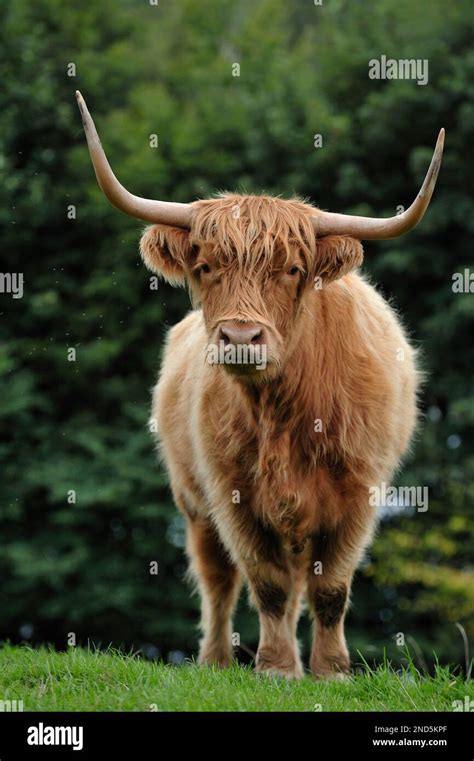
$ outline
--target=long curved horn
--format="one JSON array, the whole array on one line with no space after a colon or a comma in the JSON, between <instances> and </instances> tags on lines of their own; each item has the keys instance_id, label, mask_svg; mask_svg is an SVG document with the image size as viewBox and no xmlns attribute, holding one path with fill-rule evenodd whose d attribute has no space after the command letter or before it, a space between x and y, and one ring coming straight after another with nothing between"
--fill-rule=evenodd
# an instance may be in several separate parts
<instances>
[{"instance_id":1,"label":"long curved horn","mask_svg":"<svg viewBox=\"0 0 474 761\"><path fill-rule=\"evenodd\" d=\"M441 128L429 168L419 194L409 208L399 215L388 218L373 218L327 212L318 210L314 218L315 231L318 237L334 234L349 235L360 240L387 239L399 236L414 228L422 218L430 202L439 171L443 151L445 131Z\"/></svg>"},{"instance_id":2,"label":"long curved horn","mask_svg":"<svg viewBox=\"0 0 474 761\"><path fill-rule=\"evenodd\" d=\"M81 114L89 150L98 183L105 195L112 204L125 213L142 220L187 228L191 226L191 208L189 204L152 200L133 195L122 186L115 176L106 157L93 121L81 93L77 91L76 96Z\"/></svg>"}]
</instances>

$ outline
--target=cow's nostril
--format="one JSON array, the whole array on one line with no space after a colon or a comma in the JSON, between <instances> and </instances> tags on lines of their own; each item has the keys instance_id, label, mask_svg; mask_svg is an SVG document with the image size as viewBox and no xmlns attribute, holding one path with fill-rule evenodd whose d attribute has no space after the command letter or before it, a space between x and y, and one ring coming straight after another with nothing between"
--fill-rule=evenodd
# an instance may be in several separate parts
<instances>
[{"instance_id":1,"label":"cow's nostril","mask_svg":"<svg viewBox=\"0 0 474 761\"><path fill-rule=\"evenodd\" d=\"M230 338L226 331L224 329L220 328L219 335L219 341L224 343L224 345L229 345L231 342Z\"/></svg>"}]
</instances>

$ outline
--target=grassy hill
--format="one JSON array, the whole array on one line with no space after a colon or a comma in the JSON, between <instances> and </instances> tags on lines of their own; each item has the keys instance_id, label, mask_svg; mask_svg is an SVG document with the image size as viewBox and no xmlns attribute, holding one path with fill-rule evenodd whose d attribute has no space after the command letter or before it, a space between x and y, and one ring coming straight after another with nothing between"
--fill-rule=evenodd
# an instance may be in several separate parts
<instances>
[{"instance_id":1,"label":"grassy hill","mask_svg":"<svg viewBox=\"0 0 474 761\"><path fill-rule=\"evenodd\" d=\"M367 665L363 671L346 682L316 682L309 676L298 682L286 682L256 675L250 668L236 665L226 670L199 667L192 663L181 666L147 662L136 656L125 656L114 651L102 652L74 648L62 654L50 650L6 645L0 651L0 701L22 700L24 711L344 711L453 711L453 701L474 698L474 683L455 676L446 668L438 668L433 677L422 677L414 667L396 674L388 664L372 671Z\"/></svg>"}]
</instances>

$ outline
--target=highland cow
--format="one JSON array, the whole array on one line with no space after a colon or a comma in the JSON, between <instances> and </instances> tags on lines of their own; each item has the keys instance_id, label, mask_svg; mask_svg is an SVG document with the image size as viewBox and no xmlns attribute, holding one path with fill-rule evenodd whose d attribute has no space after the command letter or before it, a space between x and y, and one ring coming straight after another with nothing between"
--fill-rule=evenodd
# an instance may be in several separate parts
<instances>
[{"instance_id":1,"label":"highland cow","mask_svg":"<svg viewBox=\"0 0 474 761\"><path fill-rule=\"evenodd\" d=\"M364 257L360 240L393 238L416 226L429 204L439 170L444 135L441 131L428 173L415 202L404 213L389 219L366 218L325 212L299 200L232 194L184 205L135 197L119 184L109 165L84 102L78 93L89 148L99 184L113 205L134 216L155 223L144 232L140 246L145 265L171 283L188 286L194 309L169 332L160 377L154 390L152 417L157 420L160 449L169 474L174 500L187 521L187 552L202 598L202 634L199 663L227 666L232 658L232 614L244 579L261 621L256 671L293 678L303 674L296 633L301 604L305 598L315 621L310 670L317 677L343 677L351 668L343 627L354 573L374 533L378 514L367 498L372 485L390 482L409 446L416 423L418 374L415 354L394 311L358 271ZM208 361L210 346L231 350L246 346L245 361Z\"/></svg>"}]
</instances>

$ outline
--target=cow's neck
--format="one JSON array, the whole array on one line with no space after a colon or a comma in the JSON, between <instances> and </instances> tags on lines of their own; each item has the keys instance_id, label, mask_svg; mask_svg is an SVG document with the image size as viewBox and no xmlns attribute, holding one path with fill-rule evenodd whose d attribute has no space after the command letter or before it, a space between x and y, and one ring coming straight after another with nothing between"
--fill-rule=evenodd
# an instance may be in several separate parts
<instances>
[{"instance_id":1,"label":"cow's neck","mask_svg":"<svg viewBox=\"0 0 474 761\"><path fill-rule=\"evenodd\" d=\"M334 437L337 428L334 424L340 414L338 398L341 394L341 384L344 384L344 368L339 368L339 374L334 373L335 363L331 359L332 353L340 353L337 320L330 320L325 297L318 296L305 305L280 375L276 378L260 385L252 385L235 380L240 387L249 420L254 431L259 454L260 473L269 472L272 461L280 473L287 468L292 472L300 468L306 471L329 457L338 445Z\"/></svg>"},{"instance_id":2,"label":"cow's neck","mask_svg":"<svg viewBox=\"0 0 474 761\"><path fill-rule=\"evenodd\" d=\"M318 377L326 359L322 348L325 343L321 334L319 338L319 348L316 333L316 324L319 331L324 331L324 316L320 305L314 305L319 314L315 314L315 309L307 309L303 312L292 337L292 342L280 372L277 377L262 383L254 384L236 379L254 420L261 430L266 431L270 427L275 437L286 429L313 414L315 402L318 396Z\"/></svg>"}]
</instances>

